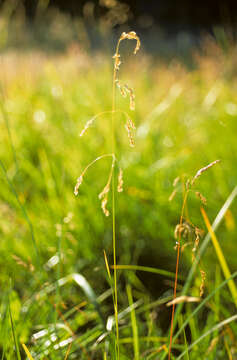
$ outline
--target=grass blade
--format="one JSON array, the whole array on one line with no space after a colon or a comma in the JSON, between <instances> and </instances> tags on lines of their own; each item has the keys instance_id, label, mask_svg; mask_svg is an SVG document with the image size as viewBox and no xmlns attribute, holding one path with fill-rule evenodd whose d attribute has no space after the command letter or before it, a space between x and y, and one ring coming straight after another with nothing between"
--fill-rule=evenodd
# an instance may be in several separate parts
<instances>
[{"instance_id":1,"label":"grass blade","mask_svg":"<svg viewBox=\"0 0 237 360\"><path fill-rule=\"evenodd\" d=\"M235 315L233 316L228 318L216 325L201 336L188 347L188 349L187 349L181 353L181 355L175 360L180 360L187 352L188 351L189 351L196 345L201 341L207 336L219 329L233 321L237 320L237 315Z\"/></svg>"},{"instance_id":2,"label":"grass blade","mask_svg":"<svg viewBox=\"0 0 237 360\"><path fill-rule=\"evenodd\" d=\"M14 341L15 349L17 357L17 360L21 360L20 352L15 330L15 326L14 321L12 315L10 303L10 298L9 300L9 312L11 327L13 337Z\"/></svg>"},{"instance_id":3,"label":"grass blade","mask_svg":"<svg viewBox=\"0 0 237 360\"><path fill-rule=\"evenodd\" d=\"M26 354L29 359L30 360L34 360L27 347L23 342L22 346Z\"/></svg>"},{"instance_id":4,"label":"grass blade","mask_svg":"<svg viewBox=\"0 0 237 360\"><path fill-rule=\"evenodd\" d=\"M190 270L188 274L187 279L183 288L181 295L186 295L191 285L192 280L196 271L201 258L205 251L211 239L209 232L204 239L200 248L199 252L198 252ZM212 227L214 231L218 228L226 213L235 199L237 195L237 186L235 186L235 187L227 199L218 213L212 225ZM175 329L179 315L181 312L183 307L183 303L181 303L177 306L176 310L173 324L173 328ZM165 358L167 354L164 354L161 358L161 360Z\"/></svg>"},{"instance_id":5,"label":"grass blade","mask_svg":"<svg viewBox=\"0 0 237 360\"><path fill-rule=\"evenodd\" d=\"M139 360L139 341L137 324L136 319L135 310L133 306L133 300L131 286L128 284L126 287L128 299L129 305L131 308L131 319L133 334L133 340L134 356L134 360Z\"/></svg>"},{"instance_id":6,"label":"grass blade","mask_svg":"<svg viewBox=\"0 0 237 360\"><path fill-rule=\"evenodd\" d=\"M160 275L167 276L165 277L175 278L175 273L171 272L161 269L159 269L151 267L136 265L116 265L116 268L119 270L124 270L141 271L153 273ZM180 279L184 279L182 278L180 277ZM113 265L112 268L114 267Z\"/></svg>"},{"instance_id":7,"label":"grass blade","mask_svg":"<svg viewBox=\"0 0 237 360\"><path fill-rule=\"evenodd\" d=\"M210 223L207 215L204 209L201 206L201 212L207 228L211 237L212 242L214 246L219 262L223 272L226 279L228 279L231 275L229 268L219 243ZM229 288L234 302L237 309L237 290L234 282L232 278L228 283Z\"/></svg>"}]
</instances>

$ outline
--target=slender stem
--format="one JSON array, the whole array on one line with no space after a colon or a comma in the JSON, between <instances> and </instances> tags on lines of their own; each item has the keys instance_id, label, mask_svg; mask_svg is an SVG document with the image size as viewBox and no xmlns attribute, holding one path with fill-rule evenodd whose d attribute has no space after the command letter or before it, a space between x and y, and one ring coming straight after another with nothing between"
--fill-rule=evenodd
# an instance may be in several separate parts
<instances>
[{"instance_id":1,"label":"slender stem","mask_svg":"<svg viewBox=\"0 0 237 360\"><path fill-rule=\"evenodd\" d=\"M113 253L114 276L114 309L115 315L116 337L116 351L115 349L116 356L119 360L119 337L118 314L118 303L117 288L117 284L116 253L116 244L115 211L115 179L114 172L113 170L112 177L112 221ZM114 122L115 104L115 93L116 79L117 71L115 65L114 66L113 73L112 96L112 152L115 153L115 126ZM120 42L119 40L116 49L116 54L118 54L119 46Z\"/></svg>"},{"instance_id":2,"label":"slender stem","mask_svg":"<svg viewBox=\"0 0 237 360\"><path fill-rule=\"evenodd\" d=\"M179 267L180 253L181 233L181 231L179 231L178 239L177 244L177 250L176 265L175 280L174 287L173 300L176 298L177 285L178 281L178 273ZM175 310L175 304L173 301L172 309L171 327L170 330L170 340L169 347L168 360L172 359L171 358L172 343L173 331L174 316ZM180 227L183 223L183 220L185 208L186 203L189 190L190 189L185 189L185 191L183 201L182 208L179 225Z\"/></svg>"}]
</instances>

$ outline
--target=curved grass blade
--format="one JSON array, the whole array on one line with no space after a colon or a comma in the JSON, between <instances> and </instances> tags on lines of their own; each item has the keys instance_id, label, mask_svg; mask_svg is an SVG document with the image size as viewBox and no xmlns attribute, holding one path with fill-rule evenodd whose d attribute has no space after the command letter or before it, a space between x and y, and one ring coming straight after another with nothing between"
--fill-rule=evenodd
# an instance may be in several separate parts
<instances>
[{"instance_id":1,"label":"curved grass blade","mask_svg":"<svg viewBox=\"0 0 237 360\"><path fill-rule=\"evenodd\" d=\"M210 223L207 215L204 209L201 206L201 212L205 223L211 237L217 256L223 272L226 279L228 279L231 275L229 268L219 243ZM234 281L231 279L228 283L229 288L233 299L233 301L237 308L237 290Z\"/></svg>"},{"instance_id":2,"label":"curved grass blade","mask_svg":"<svg viewBox=\"0 0 237 360\"><path fill-rule=\"evenodd\" d=\"M167 276L165 277L175 278L175 273L164 270L151 267L142 266L138 265L116 265L116 269L119 270L124 270L141 271L153 273L160 275ZM180 277L180 279L185 279L181 277ZM114 268L114 266L110 266L113 268Z\"/></svg>"}]
</instances>

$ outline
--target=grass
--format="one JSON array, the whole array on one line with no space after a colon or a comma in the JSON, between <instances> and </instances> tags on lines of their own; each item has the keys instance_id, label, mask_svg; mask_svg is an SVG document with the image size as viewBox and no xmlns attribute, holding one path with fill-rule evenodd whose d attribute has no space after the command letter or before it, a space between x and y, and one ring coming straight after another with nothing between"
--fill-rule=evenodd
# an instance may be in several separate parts
<instances>
[{"instance_id":1,"label":"grass","mask_svg":"<svg viewBox=\"0 0 237 360\"><path fill-rule=\"evenodd\" d=\"M174 231L180 218L186 181L208 164L219 158L221 163L208 170L196 181L188 196L182 222L189 231L180 244L180 257L177 284L177 296L184 295L198 297L202 280L199 270L205 271L204 295L199 303L181 303L175 307L171 359L198 359L206 356L210 359L234 358L237 351L235 339L237 335L235 297L236 268L235 251L236 225L236 148L237 112L235 54L230 48L228 56L214 43L204 43L202 50L193 57L195 65L192 70L177 61L166 63L148 57L143 51L135 57L127 53L122 42L120 52L123 60L119 73L120 90L125 78L129 89L134 88L136 95L136 110L129 109L134 94L128 89L128 98L117 97L111 113L111 55L87 54L78 49L59 56L47 56L36 52L24 53L9 52L2 55L1 77L0 148L0 201L1 267L0 346L2 359L79 359L147 359L168 358L171 311L165 304L173 299L176 257ZM117 160L111 182L114 192L108 195L106 206L111 215L105 217L98 195L107 183L111 168L111 149ZM73 193L76 180L91 161L94 166L87 169L77 197ZM205 230L192 260L195 238L194 227ZM123 192L116 193L117 176L121 175L119 168L123 169ZM123 123L130 125L127 115L136 125L136 136L124 128ZM201 200L196 195L197 190L208 201L202 216L200 210ZM218 245L218 257L212 247L211 240ZM88 121L93 118L93 122L80 137ZM221 271L228 264L223 277ZM234 296L230 298L229 285ZM13 282L9 288L9 277Z\"/></svg>"}]
</instances>

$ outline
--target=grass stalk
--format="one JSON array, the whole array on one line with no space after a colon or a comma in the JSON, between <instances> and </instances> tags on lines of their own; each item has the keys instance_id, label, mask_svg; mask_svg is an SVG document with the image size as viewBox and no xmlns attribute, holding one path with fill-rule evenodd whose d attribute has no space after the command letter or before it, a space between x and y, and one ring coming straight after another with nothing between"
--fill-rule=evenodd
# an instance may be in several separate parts
<instances>
[{"instance_id":1,"label":"grass stalk","mask_svg":"<svg viewBox=\"0 0 237 360\"><path fill-rule=\"evenodd\" d=\"M116 347L115 352L116 356L119 360L119 337L118 314L118 304L117 281L117 275L116 262L117 264L116 255L116 239L115 208L115 175L113 170L112 177L112 236L113 254L114 276L114 310L115 316L116 338ZM114 115L116 107L115 91L116 83L117 70L114 62L113 74L112 93L112 153L115 153L115 117ZM116 54L118 54L120 41L118 41L116 49Z\"/></svg>"},{"instance_id":2,"label":"grass stalk","mask_svg":"<svg viewBox=\"0 0 237 360\"><path fill-rule=\"evenodd\" d=\"M178 240L176 246L177 244L177 250L176 265L175 280L174 287L173 300L177 299L176 298L177 287L178 279L179 262L180 258L181 237L181 231L179 231ZM170 336L169 349L168 358L169 360L171 359L172 343L174 319L175 307L175 303L173 303L172 308L172 313L170 331ZM179 225L181 227L183 223L183 221L184 213L188 195L189 189L190 188L186 188L184 194L183 202L182 207Z\"/></svg>"}]
</instances>

